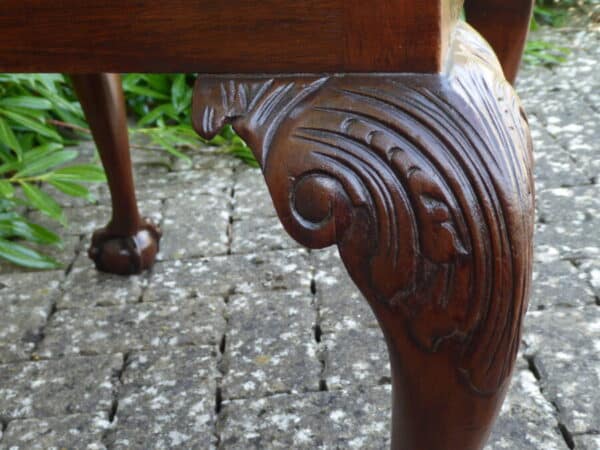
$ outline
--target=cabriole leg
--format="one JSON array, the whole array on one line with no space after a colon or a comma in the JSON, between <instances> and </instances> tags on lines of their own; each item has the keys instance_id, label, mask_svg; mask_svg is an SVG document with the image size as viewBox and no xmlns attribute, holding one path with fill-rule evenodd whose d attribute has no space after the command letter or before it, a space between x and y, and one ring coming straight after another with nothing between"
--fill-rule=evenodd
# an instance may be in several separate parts
<instances>
[{"instance_id":1,"label":"cabriole leg","mask_svg":"<svg viewBox=\"0 0 600 450\"><path fill-rule=\"evenodd\" d=\"M99 270L125 275L138 273L152 266L159 248L160 230L148 220L141 218L137 207L130 155L126 121L125 104L119 74L97 74L71 75L72 82L89 124L107 175L112 201L112 218L106 227L95 232L93 236L89 254Z\"/></svg>"},{"instance_id":2,"label":"cabriole leg","mask_svg":"<svg viewBox=\"0 0 600 450\"><path fill-rule=\"evenodd\" d=\"M518 351L522 318L526 310L531 272L533 219L532 153L528 126L520 105L492 50L466 23L457 25L448 72L440 74L254 78L200 77L196 83L193 114L195 128L203 137L212 138L225 123L230 123L252 148L261 166L278 214L287 231L302 244L315 249L337 244L349 273L371 305L387 340L393 375L393 418L392 447L396 450L479 450L483 447L505 395Z\"/></svg>"}]
</instances>

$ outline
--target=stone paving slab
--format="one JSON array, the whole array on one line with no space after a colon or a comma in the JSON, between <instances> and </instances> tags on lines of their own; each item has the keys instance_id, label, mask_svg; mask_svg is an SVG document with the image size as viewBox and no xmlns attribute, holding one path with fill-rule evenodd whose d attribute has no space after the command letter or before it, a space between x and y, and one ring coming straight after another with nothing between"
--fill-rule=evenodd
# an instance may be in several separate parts
<instances>
[{"instance_id":1,"label":"stone paving slab","mask_svg":"<svg viewBox=\"0 0 600 450\"><path fill-rule=\"evenodd\" d=\"M108 412L111 408L115 391L115 378L123 366L122 354L93 357L73 357L47 361L28 362L0 365L0 418L7 420L33 418L58 417L78 413L95 413L101 411Z\"/></svg>"},{"instance_id":2,"label":"stone paving slab","mask_svg":"<svg viewBox=\"0 0 600 450\"><path fill-rule=\"evenodd\" d=\"M228 300L228 326L226 346L226 354L222 368L225 373L222 384L223 399L248 398L286 392L317 391L322 368L317 356L317 343L314 338L314 329L316 321L316 314L312 306L312 297L309 291L288 291L284 293L278 292L268 292L234 296Z\"/></svg>"},{"instance_id":3,"label":"stone paving slab","mask_svg":"<svg viewBox=\"0 0 600 450\"><path fill-rule=\"evenodd\" d=\"M263 218L276 217L276 213L267 187L260 169L242 168L236 174L236 182L234 188L234 206L233 215L234 219L239 219L249 217L259 217Z\"/></svg>"},{"instance_id":4,"label":"stone paving slab","mask_svg":"<svg viewBox=\"0 0 600 450\"><path fill-rule=\"evenodd\" d=\"M589 186L580 186L549 189L537 193L537 206L544 223L561 224L561 225L582 228L588 223L597 226L600 219L600 186L594 185ZM582 235L582 238L599 239L595 234Z\"/></svg>"},{"instance_id":5,"label":"stone paving slab","mask_svg":"<svg viewBox=\"0 0 600 450\"><path fill-rule=\"evenodd\" d=\"M538 192L551 188L570 187L591 184L591 180L592 176L589 172L589 168L584 165L578 163L575 157L569 152L556 143L553 138L548 135L546 129L536 119L532 119L532 137L534 142L535 154L535 158L536 188Z\"/></svg>"},{"instance_id":6,"label":"stone paving slab","mask_svg":"<svg viewBox=\"0 0 600 450\"><path fill-rule=\"evenodd\" d=\"M529 311L544 309L551 307L577 307L594 304L596 302L596 298L585 273L577 269L570 261L554 261L543 264L535 264L534 269Z\"/></svg>"},{"instance_id":7,"label":"stone paving slab","mask_svg":"<svg viewBox=\"0 0 600 450\"><path fill-rule=\"evenodd\" d=\"M531 450L535 449L552 450L565 450L569 449L559 429L555 410L551 403L543 396L538 382L522 359L517 364L517 368L514 375L508 395L502 407L500 415L485 450Z\"/></svg>"},{"instance_id":8,"label":"stone paving slab","mask_svg":"<svg viewBox=\"0 0 600 450\"><path fill-rule=\"evenodd\" d=\"M554 95L548 96L543 108L539 113L545 120L547 131L561 144L568 150L582 150L581 145L585 145L587 148L588 143L597 142L600 137L600 126L597 121L596 114L587 104L580 102L581 95L576 89L570 89L570 84L557 85L555 84L552 89ZM577 118L575 122L572 119Z\"/></svg>"},{"instance_id":9,"label":"stone paving slab","mask_svg":"<svg viewBox=\"0 0 600 450\"><path fill-rule=\"evenodd\" d=\"M224 194L219 195L197 194L185 190L177 193L165 201L163 228L163 238L158 259L161 260L191 258L213 255L223 255L228 252L229 244L229 239L227 231L231 213L231 197Z\"/></svg>"},{"instance_id":10,"label":"stone paving slab","mask_svg":"<svg viewBox=\"0 0 600 450\"><path fill-rule=\"evenodd\" d=\"M97 306L116 306L139 302L141 297L143 288L146 284L145 276L136 276L124 277L100 272L87 260L85 266L81 265L73 269L63 286L64 293L58 298L57 309L90 307Z\"/></svg>"},{"instance_id":11,"label":"stone paving slab","mask_svg":"<svg viewBox=\"0 0 600 450\"><path fill-rule=\"evenodd\" d=\"M116 420L116 425L107 440L111 443L110 447L127 449L132 448L207 448L217 440L214 431L216 420L217 350L215 346L186 346L172 349L164 349L131 353L127 359L125 369L121 377L122 385L120 389Z\"/></svg>"},{"instance_id":12,"label":"stone paving slab","mask_svg":"<svg viewBox=\"0 0 600 450\"><path fill-rule=\"evenodd\" d=\"M158 350L142 351L134 351L129 354L121 378L123 384L151 385L178 380L198 381L216 379L219 375L217 368L218 350L216 346L185 346L172 348L162 348Z\"/></svg>"},{"instance_id":13,"label":"stone paving slab","mask_svg":"<svg viewBox=\"0 0 600 450\"><path fill-rule=\"evenodd\" d=\"M600 260L588 260L586 261L582 261L580 265L580 270L582 270L589 284L595 292L596 299L596 303L600 306Z\"/></svg>"},{"instance_id":14,"label":"stone paving slab","mask_svg":"<svg viewBox=\"0 0 600 450\"><path fill-rule=\"evenodd\" d=\"M537 223L535 240L538 247L544 247L548 252L551 248L554 254L564 259L596 258L600 257L600 208L600 185L569 187L544 190L538 193L537 207L539 212L541 223ZM540 261L539 251L536 258Z\"/></svg>"},{"instance_id":15,"label":"stone paving slab","mask_svg":"<svg viewBox=\"0 0 600 450\"><path fill-rule=\"evenodd\" d=\"M321 353L324 363L324 379L329 389L340 389L355 386L372 386L390 382L390 369L385 341L376 319L367 302L348 276L335 248L311 253L315 266L315 287L319 305L321 340Z\"/></svg>"},{"instance_id":16,"label":"stone paving slab","mask_svg":"<svg viewBox=\"0 0 600 450\"><path fill-rule=\"evenodd\" d=\"M187 298L199 295L226 295L266 290L290 290L308 288L310 284L310 271L306 249L292 250L196 259L194 260L157 263L155 267L146 293L143 298L144 302L152 302Z\"/></svg>"},{"instance_id":17,"label":"stone paving slab","mask_svg":"<svg viewBox=\"0 0 600 450\"><path fill-rule=\"evenodd\" d=\"M219 426L222 447L229 449L261 449L265 448L324 449L352 448L357 449L389 449L389 417L391 387L387 385L362 390L321 392L303 395L279 395L258 399L225 402ZM514 377L509 395L503 407L501 416L485 450L529 450L533 449L562 450L568 449L560 433L552 405L543 397L535 379L523 362Z\"/></svg>"},{"instance_id":18,"label":"stone paving slab","mask_svg":"<svg viewBox=\"0 0 600 450\"><path fill-rule=\"evenodd\" d=\"M177 158L173 158L172 165L172 173L189 173L193 172L200 173L218 173L220 178L228 179L240 167L239 160L230 157L224 152L222 147L214 146L205 146L188 154L191 164L184 160Z\"/></svg>"},{"instance_id":19,"label":"stone paving slab","mask_svg":"<svg viewBox=\"0 0 600 450\"><path fill-rule=\"evenodd\" d=\"M68 309L57 312L46 327L44 340L40 344L37 354L44 358L55 358L67 355L100 355L127 351L188 345L214 345L219 342L224 331L223 302L220 297L205 297L201 299L183 300L176 303L140 304L117 307Z\"/></svg>"},{"instance_id":20,"label":"stone paving slab","mask_svg":"<svg viewBox=\"0 0 600 450\"><path fill-rule=\"evenodd\" d=\"M0 450L37 450L60 449L75 449L102 450L107 448L102 441L104 435L111 428L111 424L106 413L96 414L78 414L40 419L13 420L8 426L0 445Z\"/></svg>"},{"instance_id":21,"label":"stone paving slab","mask_svg":"<svg viewBox=\"0 0 600 450\"><path fill-rule=\"evenodd\" d=\"M590 435L576 436L574 440L575 448L583 450L595 450L600 449L600 433L595 435Z\"/></svg>"},{"instance_id":22,"label":"stone paving slab","mask_svg":"<svg viewBox=\"0 0 600 450\"><path fill-rule=\"evenodd\" d=\"M121 389L120 394L117 427L113 436L109 437L110 447L116 449L206 449L217 440L214 435L215 411L215 382L200 383L188 380L175 380L147 386L127 385Z\"/></svg>"},{"instance_id":23,"label":"stone paving slab","mask_svg":"<svg viewBox=\"0 0 600 450\"><path fill-rule=\"evenodd\" d=\"M388 428L389 430L388 407L390 392L390 385L367 390L363 392L321 392L302 395L279 395L258 399L232 401L224 404L219 427L221 434L221 447L229 449L312 449L316 448L325 449L346 448L350 449L383 448L389 445Z\"/></svg>"},{"instance_id":24,"label":"stone paving slab","mask_svg":"<svg viewBox=\"0 0 600 450\"><path fill-rule=\"evenodd\" d=\"M192 155L192 166L177 167L181 164L177 160L174 164L174 170L161 176L157 176L151 171L150 175L137 180L136 186L140 193L139 198L144 199L154 199L165 200L173 197L178 194L185 193L192 195L229 195L233 185L234 160L226 157L217 157L209 155Z\"/></svg>"},{"instance_id":25,"label":"stone paving slab","mask_svg":"<svg viewBox=\"0 0 600 450\"><path fill-rule=\"evenodd\" d=\"M15 308L28 308L43 307L49 310L55 298L60 292L60 285L64 278L64 273L60 271L32 272L25 272L5 274L0 274L0 307L2 312Z\"/></svg>"},{"instance_id":26,"label":"stone paving slab","mask_svg":"<svg viewBox=\"0 0 600 450\"><path fill-rule=\"evenodd\" d=\"M78 236L83 235L89 236L97 229L104 227L109 221L111 217L111 210L109 204L100 204L96 205L90 205L83 207L64 207L64 213L70 226L60 231L66 235L74 235ZM162 201L154 199L139 200L139 209L141 214L145 217L150 217L155 223L159 223L163 220L162 211ZM56 229L56 222L41 213L36 212L31 215L31 220L44 226L51 229Z\"/></svg>"},{"instance_id":27,"label":"stone paving slab","mask_svg":"<svg viewBox=\"0 0 600 450\"><path fill-rule=\"evenodd\" d=\"M17 343L34 343L38 340L42 329L46 322L48 315L47 309L43 307L27 308L12 309L7 311L3 311L0 317L0 342L6 343L10 342Z\"/></svg>"},{"instance_id":28,"label":"stone paving slab","mask_svg":"<svg viewBox=\"0 0 600 450\"><path fill-rule=\"evenodd\" d=\"M523 352L531 358L537 372L541 378L541 384L544 394L558 409L560 420L572 434L587 433L600 430L600 403L598 393L600 381L600 310L596 305L582 308L556 309L544 311L531 311L528 316L524 336L525 347Z\"/></svg>"},{"instance_id":29,"label":"stone paving slab","mask_svg":"<svg viewBox=\"0 0 600 450\"><path fill-rule=\"evenodd\" d=\"M283 228L279 219L274 217L249 216L243 219L238 219L233 222L231 249L232 254L238 254L260 252L272 250L282 250L299 248L301 246L289 236Z\"/></svg>"},{"instance_id":30,"label":"stone paving slab","mask_svg":"<svg viewBox=\"0 0 600 450\"><path fill-rule=\"evenodd\" d=\"M25 360L29 360L37 342L41 336L43 328L54 306L56 299L61 293L60 286L64 278L64 273L60 271L49 271L44 273L26 272L11 274L0 274L0 364Z\"/></svg>"},{"instance_id":31,"label":"stone paving slab","mask_svg":"<svg viewBox=\"0 0 600 450\"><path fill-rule=\"evenodd\" d=\"M5 341L7 342L0 342L0 364L16 362L22 361L30 359L35 348L35 343L31 342L23 342L21 341L11 342Z\"/></svg>"},{"instance_id":32,"label":"stone paving slab","mask_svg":"<svg viewBox=\"0 0 600 450\"><path fill-rule=\"evenodd\" d=\"M376 328L356 328L345 331L322 335L323 358L325 362L324 379L328 389L356 388L358 386L375 386L390 383L391 377L386 345L381 331Z\"/></svg>"}]
</instances>

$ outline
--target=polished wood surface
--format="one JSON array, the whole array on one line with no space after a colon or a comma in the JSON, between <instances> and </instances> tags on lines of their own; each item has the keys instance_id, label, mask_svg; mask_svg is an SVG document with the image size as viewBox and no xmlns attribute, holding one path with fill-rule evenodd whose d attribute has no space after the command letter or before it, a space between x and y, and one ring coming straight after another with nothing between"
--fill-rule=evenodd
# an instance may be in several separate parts
<instances>
[{"instance_id":1,"label":"polished wood surface","mask_svg":"<svg viewBox=\"0 0 600 450\"><path fill-rule=\"evenodd\" d=\"M417 3L413 0L380 0L376 2L353 0L233 0L226 2L210 0L135 1L111 0L3 0L0 18L0 71L89 73L94 72L202 72L206 73L325 72L435 72L441 69L451 26L457 15L459 0L429 0Z\"/></svg>"},{"instance_id":2,"label":"polished wood surface","mask_svg":"<svg viewBox=\"0 0 600 450\"><path fill-rule=\"evenodd\" d=\"M106 227L96 231L93 236L89 254L95 262L98 269L126 275L140 272L152 266L159 246L160 232L157 227L140 216L137 205L130 157L125 105L120 76L115 74L88 74L86 75L71 75L71 79L89 124L107 176L112 202L112 218Z\"/></svg>"},{"instance_id":3,"label":"polished wood surface","mask_svg":"<svg viewBox=\"0 0 600 450\"><path fill-rule=\"evenodd\" d=\"M491 48L466 23L456 22L463 0L379 0L373 3L355 0L235 0L228 2L197 0L152 1L4 0L1 18L0 71L70 72L90 125L107 173L113 204L113 217L107 226L94 234L90 254L99 269L123 274L136 273L153 265L161 231L141 218L137 209L128 146L124 104L118 76L93 72L202 72L194 89L193 116L195 129L208 139L228 122L250 144L261 166L277 212L287 231L301 243L314 249L337 245L349 273L370 304L386 337L392 369L393 401L392 448L396 450L480 450L485 443L508 388L519 345L522 319L527 306L532 260L533 196L531 141L525 115ZM532 0L467 0L467 16L498 52L508 80L514 80L531 10Z\"/></svg>"},{"instance_id":4,"label":"polished wood surface","mask_svg":"<svg viewBox=\"0 0 600 450\"><path fill-rule=\"evenodd\" d=\"M347 270L372 307L387 340L392 370L393 400L392 449L397 450L482 450L508 388L520 341L521 325L527 306L531 274L534 201L531 140L524 113L491 48L465 23L456 28L447 72L438 74L242 77L199 76L194 92L193 115L195 129L205 138L213 137L227 122L247 141L262 167L276 210L286 230L302 244L315 249L337 244Z\"/></svg>"},{"instance_id":5,"label":"polished wood surface","mask_svg":"<svg viewBox=\"0 0 600 450\"><path fill-rule=\"evenodd\" d=\"M531 17L535 0L465 0L465 11L467 19L488 41L494 49L502 64L506 78L512 83L515 81L530 26Z\"/></svg>"}]
</instances>

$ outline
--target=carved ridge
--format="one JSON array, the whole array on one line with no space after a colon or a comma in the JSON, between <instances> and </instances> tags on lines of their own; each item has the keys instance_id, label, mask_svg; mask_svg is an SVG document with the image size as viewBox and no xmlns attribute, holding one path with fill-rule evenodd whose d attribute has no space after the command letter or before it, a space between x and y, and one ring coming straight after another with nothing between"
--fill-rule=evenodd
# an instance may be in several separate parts
<instances>
[{"instance_id":1,"label":"carved ridge","mask_svg":"<svg viewBox=\"0 0 600 450\"><path fill-rule=\"evenodd\" d=\"M453 352L458 370L473 393L489 396L501 389L511 372L520 339L521 319L526 309L530 278L533 195L531 146L526 119L513 90L502 76L501 68L487 44L464 23L454 33L452 62L444 74L432 75L293 77L224 80L218 77L199 78L195 89L194 124L199 133L208 138L229 122L251 147L261 165L276 208L287 231L302 244L315 248L336 244L352 278L369 300L404 315L409 339L425 352Z\"/></svg>"}]
</instances>

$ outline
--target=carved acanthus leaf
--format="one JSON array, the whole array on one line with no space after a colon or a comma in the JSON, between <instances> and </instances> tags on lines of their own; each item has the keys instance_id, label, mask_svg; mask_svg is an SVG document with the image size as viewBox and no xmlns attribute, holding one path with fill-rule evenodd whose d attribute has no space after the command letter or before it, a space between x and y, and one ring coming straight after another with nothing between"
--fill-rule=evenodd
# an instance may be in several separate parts
<instances>
[{"instance_id":1,"label":"carved acanthus leaf","mask_svg":"<svg viewBox=\"0 0 600 450\"><path fill-rule=\"evenodd\" d=\"M262 167L278 213L287 231L302 244L316 248L337 244L351 275L367 298L405 314L409 337L426 352L441 351L446 342L459 342L458 369L475 393L494 393L508 377L519 341L520 320L526 307L531 252L519 253L512 249L529 248L532 229L533 188L531 180L531 150L527 126L512 89L503 80L491 50L467 25L460 25L455 35L456 64L446 74L430 75L291 77L244 79L199 78L195 92L194 115L196 130L208 138L227 122L249 143Z\"/></svg>"}]
</instances>

